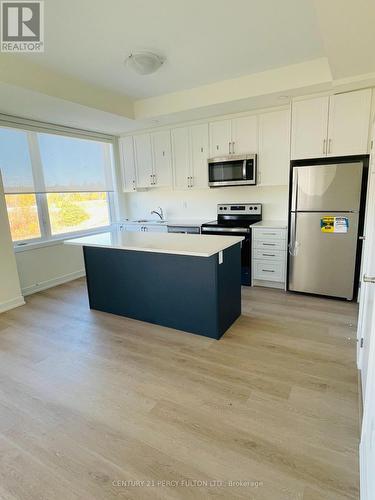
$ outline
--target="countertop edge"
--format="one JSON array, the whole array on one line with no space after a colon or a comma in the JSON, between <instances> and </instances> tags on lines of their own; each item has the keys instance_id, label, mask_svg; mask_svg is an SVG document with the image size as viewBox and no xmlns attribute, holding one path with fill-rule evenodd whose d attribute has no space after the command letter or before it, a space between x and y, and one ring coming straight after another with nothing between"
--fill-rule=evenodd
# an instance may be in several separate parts
<instances>
[{"instance_id":1,"label":"countertop edge","mask_svg":"<svg viewBox=\"0 0 375 500\"><path fill-rule=\"evenodd\" d=\"M245 239L242 237L235 237L239 239L238 241L226 244L216 251L207 253L203 252L193 252L177 250L170 250L151 248L133 247L114 245L110 246L90 243L75 242L74 240L69 240L63 242L67 245L79 246L84 247L84 246L91 247L109 249L113 249L133 251L153 253L161 253L173 255L181 255L197 257L202 257L206 258L211 257L226 249L239 243Z\"/></svg>"}]
</instances>

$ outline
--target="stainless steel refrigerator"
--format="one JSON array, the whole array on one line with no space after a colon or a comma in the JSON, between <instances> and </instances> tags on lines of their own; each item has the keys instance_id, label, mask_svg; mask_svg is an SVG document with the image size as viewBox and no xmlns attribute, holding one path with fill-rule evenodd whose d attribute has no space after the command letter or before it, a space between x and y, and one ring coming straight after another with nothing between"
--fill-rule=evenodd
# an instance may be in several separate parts
<instances>
[{"instance_id":1,"label":"stainless steel refrigerator","mask_svg":"<svg viewBox=\"0 0 375 500\"><path fill-rule=\"evenodd\" d=\"M339 163L312 164L300 165L300 160L292 169L290 208L288 282L289 290L342 298L352 300L356 270L356 258L359 235L362 178L364 174L364 161L358 161Z\"/></svg>"}]
</instances>

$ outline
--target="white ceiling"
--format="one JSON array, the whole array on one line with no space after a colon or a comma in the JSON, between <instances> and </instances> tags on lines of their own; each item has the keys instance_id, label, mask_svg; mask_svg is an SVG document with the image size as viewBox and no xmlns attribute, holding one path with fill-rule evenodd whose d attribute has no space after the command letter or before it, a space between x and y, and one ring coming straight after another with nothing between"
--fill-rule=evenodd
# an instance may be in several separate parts
<instances>
[{"instance_id":1,"label":"white ceiling","mask_svg":"<svg viewBox=\"0 0 375 500\"><path fill-rule=\"evenodd\" d=\"M80 0L45 0L45 52L41 54L0 54L0 112L88 129L118 134L127 131L264 107L280 105L279 95L295 96L326 90L349 90L363 86L375 86L375 0ZM137 76L124 66L123 61L132 50L154 50L166 57L166 62L155 75Z\"/></svg>"},{"instance_id":2,"label":"white ceiling","mask_svg":"<svg viewBox=\"0 0 375 500\"><path fill-rule=\"evenodd\" d=\"M95 0L46 0L45 5L45 53L25 56L37 63L93 84L138 98L158 95L266 70L321 57L324 52L313 5L310 0ZM165 65L155 75L137 76L124 66L123 61L130 52L138 49L150 49L158 52L167 58Z\"/></svg>"}]
</instances>

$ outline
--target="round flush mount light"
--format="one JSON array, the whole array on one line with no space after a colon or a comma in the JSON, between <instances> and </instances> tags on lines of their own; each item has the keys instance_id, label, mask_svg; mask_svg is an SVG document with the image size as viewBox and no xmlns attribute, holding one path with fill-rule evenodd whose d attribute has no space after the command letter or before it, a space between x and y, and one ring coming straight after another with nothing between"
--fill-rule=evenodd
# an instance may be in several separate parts
<instances>
[{"instance_id":1,"label":"round flush mount light","mask_svg":"<svg viewBox=\"0 0 375 500\"><path fill-rule=\"evenodd\" d=\"M146 75L151 74L155 72L161 67L164 62L163 58L157 54L151 52L145 51L138 51L130 54L125 61L125 65L129 68L136 73L140 75Z\"/></svg>"}]
</instances>

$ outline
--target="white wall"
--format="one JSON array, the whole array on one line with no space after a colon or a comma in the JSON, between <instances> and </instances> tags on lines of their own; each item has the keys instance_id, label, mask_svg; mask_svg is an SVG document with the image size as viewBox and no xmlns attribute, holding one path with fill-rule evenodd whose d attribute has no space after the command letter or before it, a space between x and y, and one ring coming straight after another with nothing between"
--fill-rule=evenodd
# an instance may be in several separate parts
<instances>
[{"instance_id":1,"label":"white wall","mask_svg":"<svg viewBox=\"0 0 375 500\"><path fill-rule=\"evenodd\" d=\"M246 186L244 187L231 187L184 191L176 191L163 189L158 189L141 192L122 194L125 199L126 217L131 218L147 218L152 210L159 206L163 208L167 218L181 219L186 218L206 218L210 220L216 219L216 207L218 203L242 203L259 202L263 204L263 219L287 220L288 186L280 186L265 187L257 186Z\"/></svg>"},{"instance_id":2,"label":"white wall","mask_svg":"<svg viewBox=\"0 0 375 500\"><path fill-rule=\"evenodd\" d=\"M22 291L24 295L36 292L77 278L84 275L84 266L82 250L80 247L74 247L59 243L55 245L40 247L18 252L16 256Z\"/></svg>"},{"instance_id":3,"label":"white wall","mask_svg":"<svg viewBox=\"0 0 375 500\"><path fill-rule=\"evenodd\" d=\"M0 175L0 312L7 310L20 305L25 304L21 293L16 263L8 220L2 181Z\"/></svg>"}]
</instances>

